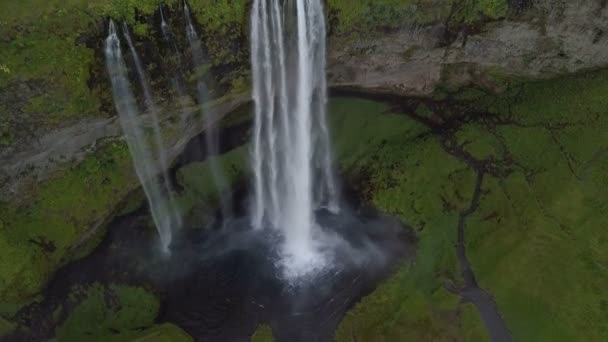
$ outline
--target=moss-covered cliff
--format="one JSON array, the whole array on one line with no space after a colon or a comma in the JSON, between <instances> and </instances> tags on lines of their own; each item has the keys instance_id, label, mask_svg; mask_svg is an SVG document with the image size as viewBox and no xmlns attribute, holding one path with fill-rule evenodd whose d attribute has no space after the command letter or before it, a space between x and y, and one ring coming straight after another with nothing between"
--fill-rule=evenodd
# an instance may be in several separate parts
<instances>
[{"instance_id":1,"label":"moss-covered cliff","mask_svg":"<svg viewBox=\"0 0 608 342\"><path fill-rule=\"evenodd\" d=\"M601 134L606 130L605 71L554 80L567 74L608 66L608 8L605 1L409 0L356 1L326 0L330 28L329 75L333 85L367 92L428 98L402 110L417 120L389 113L386 105L360 100L337 100L332 110L342 165L363 184L361 190L373 204L418 228L420 243L416 264L407 266L354 310L338 331L337 339L450 339L479 340L485 333L472 305L459 303L458 297L447 290L461 286L454 247L456 216L470 204L479 164L488 165L479 207L467 220L468 251L482 287L492 293L515 338L524 340L569 339L584 331L590 340L606 338L605 316L608 299L601 294L606 258L601 227L605 225L605 199L599 190L606 186L606 149ZM58 267L91 250L104 232L104 225L121 207L121 202L138 186L115 116L102 51L108 18L124 19L132 30L163 111L166 141L175 158L189 138L203 130L202 124L192 125L185 135L178 130L177 98L168 77L180 67L161 36L159 6L164 3L169 24L187 61L182 4L175 0L44 1L27 0L0 2L0 224L0 313L9 318L16 309L35 298ZM248 0L190 0L202 41L210 54L208 69L216 82L214 97L230 97L249 88ZM180 195L184 211L194 211L196 197L210 190L203 183ZM179 171L180 182L190 182L201 165L192 165ZM183 69L187 93L193 94L195 70ZM0 334L13 326L0 317ZM224 108L225 113L247 99L247 95ZM448 142L467 154L455 155ZM364 147L352 142L369 141Z\"/></svg>"}]
</instances>

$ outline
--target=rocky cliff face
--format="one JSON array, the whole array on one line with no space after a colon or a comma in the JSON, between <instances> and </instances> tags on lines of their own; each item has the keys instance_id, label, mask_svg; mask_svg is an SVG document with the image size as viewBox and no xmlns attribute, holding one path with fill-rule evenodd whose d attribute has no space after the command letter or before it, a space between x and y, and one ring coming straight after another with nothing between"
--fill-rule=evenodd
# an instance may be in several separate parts
<instances>
[{"instance_id":1,"label":"rocky cliff face","mask_svg":"<svg viewBox=\"0 0 608 342\"><path fill-rule=\"evenodd\" d=\"M522 1L515 3L502 19L486 17L472 22L458 18L449 12L428 24L417 22L415 18L401 28L351 37L346 33L338 34L332 38L332 51L329 57L331 82L337 86L362 88L370 91L409 96L431 96L441 90L455 91L466 86L473 86L496 92L504 90L505 81L546 79L569 73L606 66L608 59L608 37L604 34L608 29L608 7L605 1L595 0L579 1L540 1L528 4Z\"/></svg>"},{"instance_id":2,"label":"rocky cliff face","mask_svg":"<svg viewBox=\"0 0 608 342\"><path fill-rule=\"evenodd\" d=\"M84 244L115 210L117 205L137 184L114 112L101 49L108 17L123 18L132 29L159 101L166 110L163 120L166 143L173 157L179 154L188 139L204 129L195 114L194 100L177 98L167 77L181 68L160 34L159 0L74 1L70 6L54 1L6 2L0 6L0 120L0 246L4 253L0 263L0 295L16 303L31 298L60 264L70 260L74 247ZM350 0L326 0L330 32L329 77L334 86L402 96L435 97L472 88L499 93L513 83L545 78L608 65L608 5L602 0L561 1L557 0L481 0L385 0L369 2L354 2ZM248 1L191 0L191 5L204 43L211 57L207 71L184 71L184 79L191 95L196 72L211 72L217 83L215 97L226 99L217 110L227 112L248 99L246 95L249 82L248 61ZM177 1L166 1L169 23L183 52L182 61L187 61L183 15ZM175 103L183 103L187 113L188 133L177 131ZM99 197L96 201L83 203L80 196L92 193ZM41 264L40 271L23 272L31 263ZM69 215L75 206L80 209L78 216Z\"/></svg>"}]
</instances>

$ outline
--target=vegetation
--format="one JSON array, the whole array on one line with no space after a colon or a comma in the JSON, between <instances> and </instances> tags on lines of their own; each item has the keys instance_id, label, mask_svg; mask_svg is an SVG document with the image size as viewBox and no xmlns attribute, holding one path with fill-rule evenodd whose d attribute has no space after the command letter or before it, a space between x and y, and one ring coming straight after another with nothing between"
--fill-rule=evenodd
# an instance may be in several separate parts
<instances>
[{"instance_id":1,"label":"vegetation","mask_svg":"<svg viewBox=\"0 0 608 342\"><path fill-rule=\"evenodd\" d=\"M17 2L7 1L0 3L0 29L6 37L0 43L0 97L4 102L0 111L0 146L8 146L55 127L64 125L87 116L110 115L105 112L107 104L111 104L111 95L106 84L104 64L100 51L106 31L101 24L104 18L124 19L131 27L134 33L159 45L158 38L150 36L150 18L163 2L177 9L180 1L142 0L114 0L108 1L66 0L26 0ZM243 89L243 79L248 77L245 67L248 61L244 40L247 20L246 1L210 1L195 0L190 3L203 32L202 37L215 67L231 66L229 75L220 83L226 88ZM178 27L183 30L183 21Z\"/></svg>"},{"instance_id":2,"label":"vegetation","mask_svg":"<svg viewBox=\"0 0 608 342\"><path fill-rule=\"evenodd\" d=\"M330 109L337 153L342 166L361 186L359 190L376 206L391 214L398 216L417 231L420 240L415 263L405 266L389 281L351 310L336 333L336 341L407 341L444 339L449 340L465 340L469 336L485 336L475 311L460 303L458 296L450 293L443 287L445 283L457 284L461 283L457 267L454 245L456 236L455 227L458 211L469 203L475 174L458 160L449 157L442 149L438 141L427 128L402 114L392 113L387 105L366 100L343 98L331 100Z\"/></svg>"},{"instance_id":3,"label":"vegetation","mask_svg":"<svg viewBox=\"0 0 608 342\"><path fill-rule=\"evenodd\" d=\"M340 34L352 34L353 32L366 33L380 29L397 29L407 25L425 25L430 23L451 21L457 23L472 24L486 19L493 20L505 17L509 11L509 0L454 0L448 1L440 0L367 0L354 2L347 0L328 0L327 3L332 15L336 31Z\"/></svg>"},{"instance_id":4,"label":"vegetation","mask_svg":"<svg viewBox=\"0 0 608 342\"><path fill-rule=\"evenodd\" d=\"M470 256L481 284L494 295L516 340L541 340L564 341L577 339L592 340L608 340L608 324L605 319L608 309L608 296L600 288L608 282L608 234L604 228L608 222L608 196L604 190L608 184L608 142L603 138L608 127L608 71L604 70L554 81L529 83L514 91L511 98L512 108L510 114L499 101L493 109L504 116L510 115L517 124L496 127L497 153L503 153L518 161L513 173L504 179L489 179L483 184L484 195L480 207L468 226Z\"/></svg>"},{"instance_id":5,"label":"vegetation","mask_svg":"<svg viewBox=\"0 0 608 342\"><path fill-rule=\"evenodd\" d=\"M72 294L72 301L80 302L70 313L68 317L57 330L56 335L57 341L108 341L111 337L111 341L132 341L141 334L141 330L153 325L159 309L159 301L154 295L141 288L118 285L103 286L99 284L95 284L86 289L78 291ZM79 296L83 296L85 298L79 301Z\"/></svg>"},{"instance_id":6,"label":"vegetation","mask_svg":"<svg viewBox=\"0 0 608 342\"><path fill-rule=\"evenodd\" d=\"M608 144L605 138L608 122L608 71L603 70L556 80L518 84L497 97L473 90L450 89L437 100L463 105L466 120L457 117L442 135L408 116L432 117L434 109L421 104L415 112L397 113L387 105L368 100L340 98L331 101L331 118L339 163L370 203L400 218L417 232L419 240L415 262L404 264L395 275L349 312L336 333L336 341L485 340L489 339L474 306L461 302L456 292L462 283L454 249L458 213L470 203L477 171L445 148L446 134L474 160L494 165L500 172L485 174L480 206L466 221L467 250L480 286L492 294L516 341L608 340L608 298L604 289L608 281L608 198L604 190L608 184ZM107 33L99 26L106 17L126 20L140 40L155 41L150 20L162 0L24 0L0 2L0 148L88 116L104 116L104 105L111 102L100 53L101 39ZM89 239L136 184L128 151L124 143L106 142L96 153L30 189L19 203L0 203L0 312L5 318L28 301L33 300L57 268L94 247L97 239ZM124 340L157 341L192 340L185 333L171 325L154 326L159 300L145 289L116 285L95 285L74 296L75 309L57 331L58 341L105 340L110 336ZM509 15L508 0L327 0L333 32L340 36L374 33L407 25L423 25L439 21L470 26ZM193 0L189 1L211 59L210 68L223 71L222 84L238 93L248 88L246 40L249 2L245 0ZM178 199L185 214L203 213L201 199L212 199L214 195L208 164L195 162L178 171L178 180L185 190ZM221 161L232 183L245 173L246 146L226 154ZM272 330L263 325L252 338L257 341L272 340ZM0 337L15 328L12 323L0 317ZM165 2L176 11L180 2L173 0ZM484 116L467 116L471 111L486 112ZM509 80L493 74L508 86Z\"/></svg>"},{"instance_id":7,"label":"vegetation","mask_svg":"<svg viewBox=\"0 0 608 342\"><path fill-rule=\"evenodd\" d=\"M138 337L134 338L132 342L192 342L194 339L182 330L182 329L172 324L166 323L161 325L155 326L146 330L138 335Z\"/></svg>"},{"instance_id":8,"label":"vegetation","mask_svg":"<svg viewBox=\"0 0 608 342\"><path fill-rule=\"evenodd\" d=\"M474 158L496 166L500 172L487 172L483 185L480 206L466 222L467 250L480 285L495 297L500 311L515 340L604 340L608 338L608 327L605 320L608 299L600 287L608 281L607 236L603 229L607 222L608 199L603 190L608 184L608 144L602 139L608 124L608 101L604 95L608 90L608 71L604 70L555 80L529 83L516 86L500 97L484 96L465 101L471 111L489 111L485 116L456 122L454 137L460 147ZM354 100L355 105L333 111L348 113L350 129L358 125L357 133L364 134L363 139L352 139L347 151L368 150L360 153L352 173L364 174L369 183L364 189L372 202L389 213L396 214L416 228L420 239L415 263L405 266L389 281L364 300L349 313L336 333L336 341L451 340L479 340L488 338L473 306L459 303L458 298L444 288L459 288L458 268L453 254L458 211L468 202L473 191L474 170L439 146L434 133L413 130L418 124L402 115L400 124L391 123L397 115L386 112L387 106ZM381 130L389 133L384 139L370 140L365 136ZM338 107L349 106L346 100Z\"/></svg>"},{"instance_id":9,"label":"vegetation","mask_svg":"<svg viewBox=\"0 0 608 342\"><path fill-rule=\"evenodd\" d=\"M0 293L1 303L21 303L30 299L42 288L50 276L59 266L68 261L73 254L78 252L77 246L93 231L98 228L134 186L134 172L124 170L131 170L131 162L128 150L124 143L110 142L81 163L41 184L30 195L31 200L22 205L5 203L0 203L0 249L2 253L0 260Z\"/></svg>"},{"instance_id":10,"label":"vegetation","mask_svg":"<svg viewBox=\"0 0 608 342\"><path fill-rule=\"evenodd\" d=\"M0 317L0 339L6 335L10 333L14 330L16 326L11 322Z\"/></svg>"},{"instance_id":11,"label":"vegetation","mask_svg":"<svg viewBox=\"0 0 608 342\"><path fill-rule=\"evenodd\" d=\"M188 221L197 224L211 221L210 216L217 207L219 202L218 191L214 183L208 159L203 162L197 162L186 165L178 171L178 182L184 190L180 194L177 201L182 212L182 216ZM243 178L247 168L247 146L241 146L217 158L217 162L223 169L227 181L227 185L231 186ZM222 191L230 191L230 189L222 189Z\"/></svg>"},{"instance_id":12,"label":"vegetation","mask_svg":"<svg viewBox=\"0 0 608 342\"><path fill-rule=\"evenodd\" d=\"M271 327L267 325L260 325L256 330L251 339L251 342L274 342L275 340L272 331Z\"/></svg>"}]
</instances>

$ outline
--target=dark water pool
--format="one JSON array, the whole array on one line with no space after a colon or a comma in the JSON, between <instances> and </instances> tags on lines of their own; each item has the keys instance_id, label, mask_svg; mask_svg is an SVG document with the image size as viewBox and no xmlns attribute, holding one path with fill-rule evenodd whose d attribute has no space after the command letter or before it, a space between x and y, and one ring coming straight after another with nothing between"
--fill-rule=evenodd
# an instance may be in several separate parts
<instances>
[{"instance_id":1,"label":"dark water pool","mask_svg":"<svg viewBox=\"0 0 608 342\"><path fill-rule=\"evenodd\" d=\"M136 213L116 219L103 243L89 256L60 270L45 292L45 299L39 304L31 306L22 314L31 330L23 339L40 340L52 337L57 322L49 319L54 309L66 302L71 288L76 285L120 283L147 287L158 294L162 303L158 322L171 322L181 327L198 341L248 341L259 324L270 324L278 341L328 341L347 310L391 272L399 260L413 254L413 240L407 229L394 219L380 215L346 212L336 215L325 212L316 213L322 236L330 236L333 242L327 250L327 267L311 275L296 279L285 279L280 257L281 235L272 230L255 231L249 228L247 219L243 217L224 224L222 229L186 229L174 239L170 257L161 253L153 230L148 227L145 209Z\"/></svg>"}]
</instances>

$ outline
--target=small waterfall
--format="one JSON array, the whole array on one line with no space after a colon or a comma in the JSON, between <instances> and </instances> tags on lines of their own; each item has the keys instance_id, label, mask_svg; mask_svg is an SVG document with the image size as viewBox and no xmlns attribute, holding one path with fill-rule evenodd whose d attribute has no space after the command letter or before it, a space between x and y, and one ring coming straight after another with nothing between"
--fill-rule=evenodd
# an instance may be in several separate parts
<instances>
[{"instance_id":1,"label":"small waterfall","mask_svg":"<svg viewBox=\"0 0 608 342\"><path fill-rule=\"evenodd\" d=\"M169 202L171 219L174 224L181 226L181 218L174 207L175 203L172 190L170 186L170 179L168 173L169 166L165 149L162 138L162 134L158 117L159 112L153 97L150 85L145 73L141 60L134 46L127 24L123 21L123 29L135 66L139 81L142 87L147 110L152 120L155 149L162 171L163 182Z\"/></svg>"},{"instance_id":2,"label":"small waterfall","mask_svg":"<svg viewBox=\"0 0 608 342\"><path fill-rule=\"evenodd\" d=\"M300 267L309 268L315 261L313 238L315 224L314 211L320 207L326 207L336 213L339 209L338 193L332 166L332 159L329 134L326 122L326 109L327 97L325 67L325 39L326 31L321 0L295 0L295 9L290 1L272 0L254 0L251 18L251 59L253 75L253 96L255 103L255 116L252 153L252 165L254 176L254 199L252 211L252 225L258 228L268 225L281 231L285 239L285 255L293 268L290 272L300 273ZM285 24L294 13L291 9L295 10L295 31ZM288 85L287 79L294 81Z\"/></svg>"},{"instance_id":3,"label":"small waterfall","mask_svg":"<svg viewBox=\"0 0 608 342\"><path fill-rule=\"evenodd\" d=\"M171 56L175 61L177 69L170 77L172 86L179 99L181 108L185 106L184 100L188 97L182 81L181 64L181 56L173 35L168 24L167 24L163 8L163 5L160 6L161 29L165 42L170 46ZM182 128L186 128L187 122L187 112L182 111L181 116L181 124Z\"/></svg>"},{"instance_id":4,"label":"small waterfall","mask_svg":"<svg viewBox=\"0 0 608 342\"><path fill-rule=\"evenodd\" d=\"M206 141L207 159L211 169L211 173L218 192L223 218L227 219L232 217L232 205L229 190L228 183L224 176L223 170L216 160L219 153L219 141L218 118L214 110L209 106L204 107L209 101L209 92L208 83L205 79L206 69L208 60L202 48L200 40L192 22L191 14L188 5L184 1L184 12L186 20L186 30L191 52L193 65L197 79L197 92L198 100L201 110L204 114L205 124L205 135Z\"/></svg>"},{"instance_id":5,"label":"small waterfall","mask_svg":"<svg viewBox=\"0 0 608 342\"><path fill-rule=\"evenodd\" d=\"M120 42L114 22L111 20L109 26L109 34L105 43L105 53L107 68L111 81L114 101L130 152L132 157L135 170L142 185L148 201L153 219L159 233L163 251L168 252L172 237L173 228L179 224L179 218L171 200L166 198L172 194L166 186L165 170L166 160L153 156L158 152L160 136L158 125L158 120L154 118L155 109L148 86L146 98L146 103L153 121L156 150L149 145L136 102L129 82L127 70L123 57ZM159 180L156 176L159 172L163 174L164 181ZM133 53L137 66L139 58ZM127 34L129 44L132 48L132 42ZM141 84L145 94L146 90L145 84Z\"/></svg>"}]
</instances>

